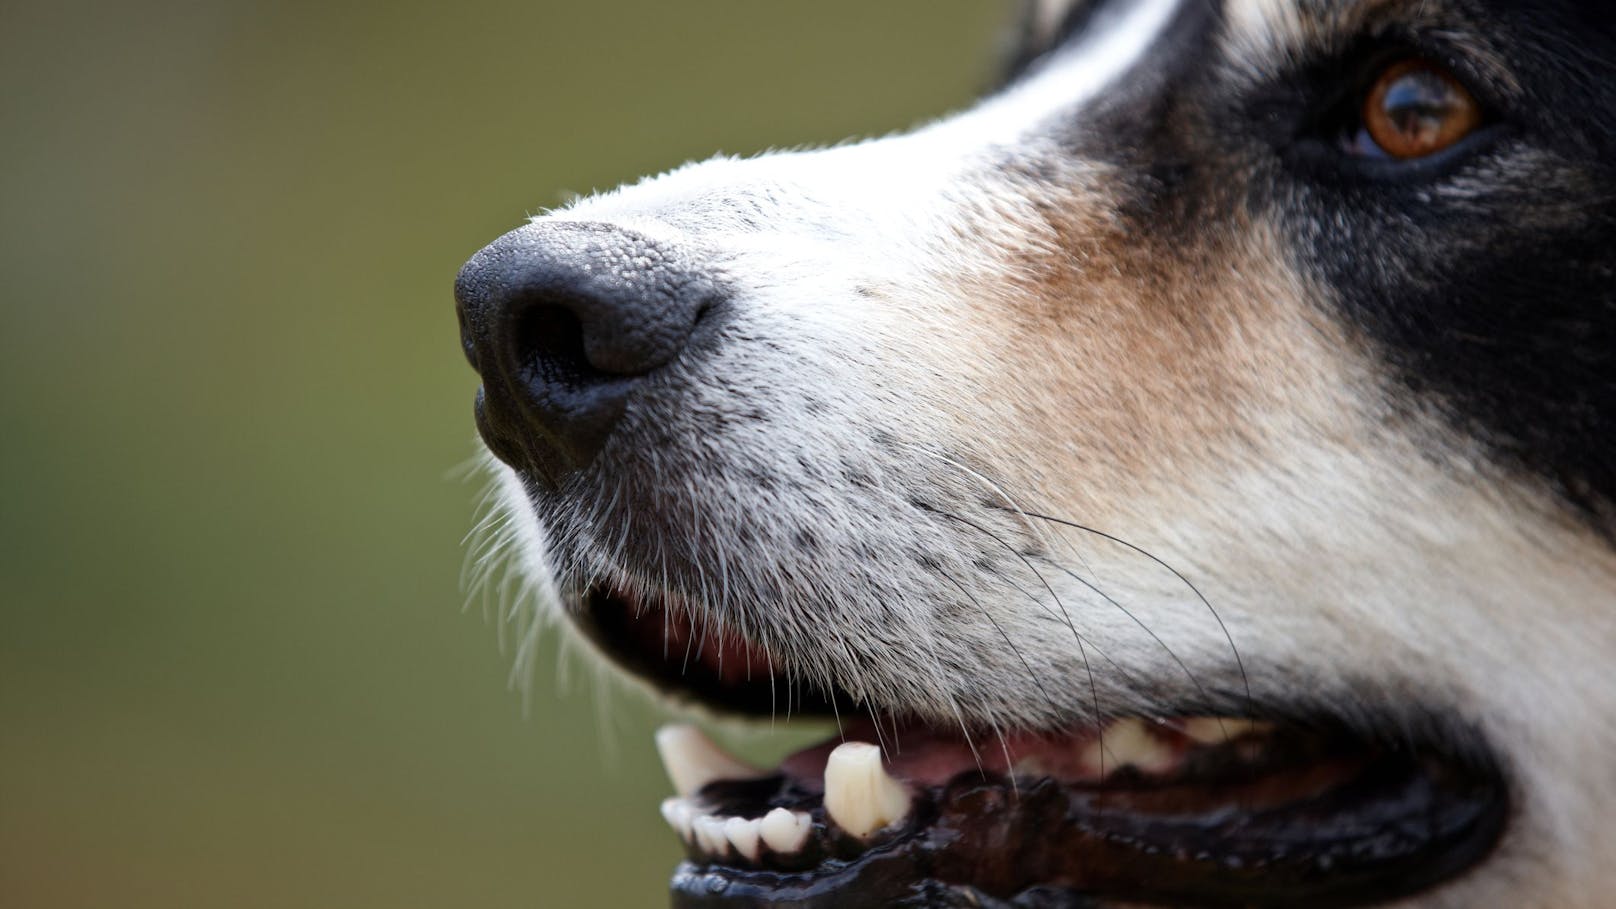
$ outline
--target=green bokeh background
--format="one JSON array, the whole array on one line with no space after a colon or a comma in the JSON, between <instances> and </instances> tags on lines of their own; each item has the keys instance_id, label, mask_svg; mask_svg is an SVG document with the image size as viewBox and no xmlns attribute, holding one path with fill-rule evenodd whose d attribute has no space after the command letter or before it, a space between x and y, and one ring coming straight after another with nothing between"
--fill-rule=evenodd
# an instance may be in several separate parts
<instances>
[{"instance_id":1,"label":"green bokeh background","mask_svg":"<svg viewBox=\"0 0 1616 909\"><path fill-rule=\"evenodd\" d=\"M511 691L494 621L466 602L459 578L477 485L455 477L473 449L470 405L475 379L458 354L449 288L458 264L479 246L546 205L720 150L740 153L887 131L960 105L987 80L1004 6L975 0L871 0L421 4L82 2L0 4L0 520L0 904L7 907L658 906L677 851L654 809L666 786L648 746L654 711L589 683L558 693L553 647L545 651L528 704Z\"/></svg>"}]
</instances>

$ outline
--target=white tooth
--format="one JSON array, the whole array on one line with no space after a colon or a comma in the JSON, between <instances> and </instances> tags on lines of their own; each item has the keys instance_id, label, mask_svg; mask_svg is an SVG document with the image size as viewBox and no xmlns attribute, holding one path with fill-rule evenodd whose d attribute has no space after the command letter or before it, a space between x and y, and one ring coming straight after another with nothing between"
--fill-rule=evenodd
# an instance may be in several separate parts
<instances>
[{"instance_id":1,"label":"white tooth","mask_svg":"<svg viewBox=\"0 0 1616 909\"><path fill-rule=\"evenodd\" d=\"M828 817L845 831L862 840L908 814L911 801L908 791L884 769L880 748L869 743L847 742L836 747L829 756L824 775L824 804Z\"/></svg>"},{"instance_id":2,"label":"white tooth","mask_svg":"<svg viewBox=\"0 0 1616 909\"><path fill-rule=\"evenodd\" d=\"M700 815L693 820L693 830L696 841L702 850L712 857L722 857L728 853L728 840L724 831L725 819L709 815Z\"/></svg>"},{"instance_id":3,"label":"white tooth","mask_svg":"<svg viewBox=\"0 0 1616 909\"><path fill-rule=\"evenodd\" d=\"M1014 776L1025 779L1040 779L1053 775L1043 759L1038 755L1026 755L1017 758L1012 767L1012 772Z\"/></svg>"},{"instance_id":4,"label":"white tooth","mask_svg":"<svg viewBox=\"0 0 1616 909\"><path fill-rule=\"evenodd\" d=\"M1261 723L1250 719L1238 718L1196 717L1184 721L1180 730L1188 738L1201 745L1217 745L1248 734L1267 732L1271 724Z\"/></svg>"},{"instance_id":5,"label":"white tooth","mask_svg":"<svg viewBox=\"0 0 1616 909\"><path fill-rule=\"evenodd\" d=\"M746 764L726 753L697 727L690 725L668 725L656 732L656 744L667 774L679 795L689 797L706 785L717 780L737 779L742 780L755 779L765 775L756 768Z\"/></svg>"},{"instance_id":6,"label":"white tooth","mask_svg":"<svg viewBox=\"0 0 1616 909\"><path fill-rule=\"evenodd\" d=\"M691 802L684 798L672 797L661 802L661 811L665 819L673 830L686 842L691 841L693 834L692 822L696 814L696 808Z\"/></svg>"},{"instance_id":7,"label":"white tooth","mask_svg":"<svg viewBox=\"0 0 1616 909\"><path fill-rule=\"evenodd\" d=\"M1132 766L1145 773L1160 773L1169 769L1176 763L1177 755L1174 748L1152 735L1142 720L1135 718L1124 718L1116 721L1107 726L1099 740L1089 743L1082 756L1083 764L1097 775L1102 767L1107 774L1124 766Z\"/></svg>"},{"instance_id":8,"label":"white tooth","mask_svg":"<svg viewBox=\"0 0 1616 909\"><path fill-rule=\"evenodd\" d=\"M762 819L749 820L737 817L730 817L724 822L723 831L728 841L740 855L753 862L758 861L760 853L760 842Z\"/></svg>"},{"instance_id":9,"label":"white tooth","mask_svg":"<svg viewBox=\"0 0 1616 909\"><path fill-rule=\"evenodd\" d=\"M812 819L808 814L776 807L769 812L761 819L759 828L761 839L773 852L781 854L795 853L803 847L812 828Z\"/></svg>"}]
</instances>

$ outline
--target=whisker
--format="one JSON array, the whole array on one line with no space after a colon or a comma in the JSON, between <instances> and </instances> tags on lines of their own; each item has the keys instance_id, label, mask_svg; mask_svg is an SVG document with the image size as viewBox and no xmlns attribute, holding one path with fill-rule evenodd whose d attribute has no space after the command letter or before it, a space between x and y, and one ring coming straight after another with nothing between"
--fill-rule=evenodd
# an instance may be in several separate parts
<instances>
[{"instance_id":1,"label":"whisker","mask_svg":"<svg viewBox=\"0 0 1616 909\"><path fill-rule=\"evenodd\" d=\"M1020 650L987 609L954 577L939 567L937 572L956 587L968 599L974 604L982 615L995 629L1026 670L1028 677L1039 690L1052 711L1058 713L1059 709L1054 699L1050 697L1040 677L1033 670Z\"/></svg>"},{"instance_id":2,"label":"whisker","mask_svg":"<svg viewBox=\"0 0 1616 909\"><path fill-rule=\"evenodd\" d=\"M1136 624L1160 646L1179 667L1205 700L1210 703L1211 697L1196 675L1165 641L1134 613L1111 596L1086 579L1064 566L1051 560L1045 559L1051 566L1067 575L1102 598L1109 604L1121 612Z\"/></svg>"},{"instance_id":3,"label":"whisker","mask_svg":"<svg viewBox=\"0 0 1616 909\"><path fill-rule=\"evenodd\" d=\"M962 735L977 767L979 775L985 773L977 746L972 739L970 731L957 701L951 693L948 697L952 710L961 729Z\"/></svg>"},{"instance_id":4,"label":"whisker","mask_svg":"<svg viewBox=\"0 0 1616 909\"><path fill-rule=\"evenodd\" d=\"M1005 759L1006 774L1011 784L1013 798L1019 801L1019 785L1017 776L1014 771L1013 758L1006 739L998 723L992 722L992 726L994 733L998 740Z\"/></svg>"},{"instance_id":5,"label":"whisker","mask_svg":"<svg viewBox=\"0 0 1616 909\"><path fill-rule=\"evenodd\" d=\"M1048 551L1053 551L1050 536L1043 531L1043 525L1034 523L1031 519L1031 515L999 484L967 466L938 452L928 452L978 483L1003 501L1010 511L1016 514L1032 536ZM1082 554L1068 544L1067 549L1078 561L1086 572L1093 574L1092 568Z\"/></svg>"},{"instance_id":6,"label":"whisker","mask_svg":"<svg viewBox=\"0 0 1616 909\"><path fill-rule=\"evenodd\" d=\"M1087 646L1103 659L1129 684L1137 684L1137 677L1091 639L1085 639ZM1053 620L1067 624L1068 620L1056 614L1050 606L1042 602L1038 597L1011 578L1005 577L1004 581L1035 605ZM992 531L982 527L976 527L981 531L1001 544L1008 546L1009 544ZM1060 567L1058 563L1050 562L1053 566Z\"/></svg>"},{"instance_id":7,"label":"whisker","mask_svg":"<svg viewBox=\"0 0 1616 909\"><path fill-rule=\"evenodd\" d=\"M965 524L985 534L1005 547L1028 568L1051 595L1053 601L1060 610L1077 644L1088 678L1091 695L1096 733L1103 738L1103 730L1096 683L1082 635L1077 630L1069 612L1043 574L1023 555L1012 545L978 524L960 516L923 505L924 509ZM983 614L993 621L984 608Z\"/></svg>"},{"instance_id":8,"label":"whisker","mask_svg":"<svg viewBox=\"0 0 1616 909\"><path fill-rule=\"evenodd\" d=\"M1228 628L1217 611L1196 586L1176 568L1154 554L1128 541L1080 523L1035 512L1023 512L1025 515L1092 534L1115 543L1146 557L1172 574L1191 591L1214 618L1223 634L1235 659L1242 680L1248 712L1253 704L1249 678L1239 651Z\"/></svg>"}]
</instances>

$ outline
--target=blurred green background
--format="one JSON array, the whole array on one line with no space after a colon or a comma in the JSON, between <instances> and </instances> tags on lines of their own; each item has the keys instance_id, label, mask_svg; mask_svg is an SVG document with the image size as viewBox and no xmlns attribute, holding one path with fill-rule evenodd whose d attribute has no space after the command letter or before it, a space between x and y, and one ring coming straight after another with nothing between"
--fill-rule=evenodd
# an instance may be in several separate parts
<instances>
[{"instance_id":1,"label":"blurred green background","mask_svg":"<svg viewBox=\"0 0 1616 909\"><path fill-rule=\"evenodd\" d=\"M970 0L406 4L81 2L0 4L0 565L0 903L7 907L658 906L677 851L655 810L667 787L651 753L652 710L581 679L563 694L548 648L528 706L506 686L512 655L499 651L494 620L466 602L458 580L477 486L454 473L473 451L472 374L459 357L449 289L457 266L478 247L545 205L720 150L740 153L895 129L961 104L989 78L1004 7Z\"/></svg>"}]
</instances>

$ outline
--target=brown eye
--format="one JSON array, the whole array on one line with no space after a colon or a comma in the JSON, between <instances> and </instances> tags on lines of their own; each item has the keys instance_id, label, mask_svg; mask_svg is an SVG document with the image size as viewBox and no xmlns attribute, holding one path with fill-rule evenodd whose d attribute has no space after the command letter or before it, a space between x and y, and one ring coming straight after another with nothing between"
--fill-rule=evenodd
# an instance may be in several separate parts
<instances>
[{"instance_id":1,"label":"brown eye","mask_svg":"<svg viewBox=\"0 0 1616 909\"><path fill-rule=\"evenodd\" d=\"M1399 159L1420 158L1446 149L1475 130L1483 122L1480 105L1463 85L1445 69L1422 59L1409 59L1391 65L1381 73L1365 100L1362 112L1364 134L1359 137L1360 146L1365 138L1384 155Z\"/></svg>"}]
</instances>

